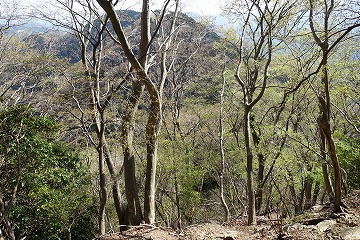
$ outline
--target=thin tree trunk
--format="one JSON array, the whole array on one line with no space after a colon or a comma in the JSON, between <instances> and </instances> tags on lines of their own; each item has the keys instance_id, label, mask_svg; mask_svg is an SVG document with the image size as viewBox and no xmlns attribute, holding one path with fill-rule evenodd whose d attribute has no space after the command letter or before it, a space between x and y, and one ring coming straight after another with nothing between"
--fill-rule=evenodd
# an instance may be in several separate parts
<instances>
[{"instance_id":1,"label":"thin tree trunk","mask_svg":"<svg viewBox=\"0 0 360 240\"><path fill-rule=\"evenodd\" d=\"M308 174L305 179L304 185L305 201L304 206L304 210L307 210L311 208L312 198L312 187L313 181L310 175ZM309 167L307 169L309 173L312 169L313 168Z\"/></svg>"},{"instance_id":2,"label":"thin tree trunk","mask_svg":"<svg viewBox=\"0 0 360 240\"><path fill-rule=\"evenodd\" d=\"M320 124L321 118L320 116L318 120L318 125L320 140L320 152L322 159L322 169L324 182L329 201L332 202L334 201L334 192L330 176L329 175L327 162L326 145L326 141L325 136L321 128L321 122ZM320 108L320 112L322 112L321 106Z\"/></svg>"},{"instance_id":3,"label":"thin tree trunk","mask_svg":"<svg viewBox=\"0 0 360 240\"><path fill-rule=\"evenodd\" d=\"M223 120L223 112L224 98L225 84L225 80L226 80L224 75L225 69L225 62L222 74L222 89L220 95L220 114L219 118L220 144L220 154L221 160L220 181L220 198L221 202L224 212L224 222L228 222L230 217L230 214L228 206L225 199L224 192L224 178L226 165L225 167L225 156L223 140L224 133Z\"/></svg>"},{"instance_id":4,"label":"thin tree trunk","mask_svg":"<svg viewBox=\"0 0 360 240\"><path fill-rule=\"evenodd\" d=\"M324 181L326 191L328 199L328 201L333 202L334 200L334 194L333 189L329 175L327 163L322 163L322 169Z\"/></svg>"},{"instance_id":5,"label":"thin tree trunk","mask_svg":"<svg viewBox=\"0 0 360 240\"><path fill-rule=\"evenodd\" d=\"M103 138L104 130L104 126L101 126L100 131L100 135L102 136L99 140L98 151L98 155L99 175L100 189L99 193L100 199L99 213L98 217L99 225L99 234L103 236L106 232L106 219L105 208L107 201L107 196L106 179L104 169L104 162L103 155L104 157L103 150L103 144L104 136ZM103 121L101 125L105 125ZM103 118L102 121L104 120Z\"/></svg>"},{"instance_id":6,"label":"thin tree trunk","mask_svg":"<svg viewBox=\"0 0 360 240\"><path fill-rule=\"evenodd\" d=\"M3 232L4 236L7 239L11 240L15 240L15 234L12 227L10 222L7 217L5 209L5 202L4 202L2 193L0 192L0 229L6 232ZM0 237L2 237L1 235Z\"/></svg>"},{"instance_id":7,"label":"thin tree trunk","mask_svg":"<svg viewBox=\"0 0 360 240\"><path fill-rule=\"evenodd\" d=\"M300 206L300 210L301 212L304 208L305 191L304 183L300 192L299 202Z\"/></svg>"},{"instance_id":8,"label":"thin tree trunk","mask_svg":"<svg viewBox=\"0 0 360 240\"><path fill-rule=\"evenodd\" d=\"M115 208L117 215L119 226L125 225L129 224L127 223L129 222L122 218L125 215L123 211L122 204L121 192L120 187L120 182L119 178L116 173L113 161L111 158L110 152L107 144L105 140L104 143L104 156L109 172L111 176L112 184L112 194ZM120 227L119 230L125 230L124 228Z\"/></svg>"},{"instance_id":9,"label":"thin tree trunk","mask_svg":"<svg viewBox=\"0 0 360 240\"><path fill-rule=\"evenodd\" d=\"M177 176L177 172L175 169L174 176L175 193L176 206L177 208L177 226L179 231L181 231L182 227L181 211L180 204L179 190Z\"/></svg>"},{"instance_id":10,"label":"thin tree trunk","mask_svg":"<svg viewBox=\"0 0 360 240\"><path fill-rule=\"evenodd\" d=\"M315 184L313 193L312 202L312 206L315 206L317 204L318 196L319 198L320 188L320 181L316 181Z\"/></svg>"},{"instance_id":11,"label":"thin tree trunk","mask_svg":"<svg viewBox=\"0 0 360 240\"><path fill-rule=\"evenodd\" d=\"M345 170L346 169L341 168L341 173L342 185L344 192L345 196L346 195L348 194L347 181L347 174Z\"/></svg>"},{"instance_id":12,"label":"thin tree trunk","mask_svg":"<svg viewBox=\"0 0 360 240\"><path fill-rule=\"evenodd\" d=\"M257 188L255 197L256 197L255 203L256 211L259 215L260 213L263 200L264 179L265 163L265 158L263 154L262 153L258 153L260 154L257 154L259 167L258 166L257 183Z\"/></svg>"},{"instance_id":13,"label":"thin tree trunk","mask_svg":"<svg viewBox=\"0 0 360 240\"><path fill-rule=\"evenodd\" d=\"M250 137L250 110L249 106L245 106L244 115L244 129L245 143L247 158L246 173L247 171L247 181L248 203L248 225L251 225L256 224L256 217L255 200L255 196L253 182L253 174L252 176L253 168L253 154Z\"/></svg>"},{"instance_id":14,"label":"thin tree trunk","mask_svg":"<svg viewBox=\"0 0 360 240\"><path fill-rule=\"evenodd\" d=\"M265 157L260 151L257 155L258 163L257 185L257 187L255 195L255 203L256 213L260 215L263 199L263 194L264 180L265 174L264 176L265 166ZM255 129L254 122L255 121L254 116L250 116L251 135L252 135L253 142L255 147L258 148L260 141L260 134L257 133Z\"/></svg>"},{"instance_id":15,"label":"thin tree trunk","mask_svg":"<svg viewBox=\"0 0 360 240\"><path fill-rule=\"evenodd\" d=\"M328 154L332 162L333 171L334 177L334 185L335 183L334 190L334 212L341 212L341 175L339 162L337 156L335 144L333 140L332 135L330 124L330 100L329 83L327 65L327 45L326 43L323 49L323 55L324 53L323 59L325 59L324 63L323 70L322 82L324 86L324 90L325 100L322 95L318 97L322 114L322 115L319 119L319 126L322 133L325 139L328 150Z\"/></svg>"},{"instance_id":16,"label":"thin tree trunk","mask_svg":"<svg viewBox=\"0 0 360 240\"><path fill-rule=\"evenodd\" d=\"M301 212L302 208L302 197L300 193L300 197L296 192L296 190L295 188L293 176L290 171L288 173L290 177L290 181L288 185L289 187L290 192L292 201L293 201L295 214L297 214Z\"/></svg>"},{"instance_id":17,"label":"thin tree trunk","mask_svg":"<svg viewBox=\"0 0 360 240\"><path fill-rule=\"evenodd\" d=\"M337 157L335 144L332 138L332 135L330 127L329 117L327 116L326 105L325 100L319 96L319 100L321 105L323 109L323 115L319 122L321 131L322 131L325 137L327 143L329 156L332 162L334 177L335 189L334 187L335 192L334 205L334 212L341 212L341 174L340 169L339 162Z\"/></svg>"}]
</instances>

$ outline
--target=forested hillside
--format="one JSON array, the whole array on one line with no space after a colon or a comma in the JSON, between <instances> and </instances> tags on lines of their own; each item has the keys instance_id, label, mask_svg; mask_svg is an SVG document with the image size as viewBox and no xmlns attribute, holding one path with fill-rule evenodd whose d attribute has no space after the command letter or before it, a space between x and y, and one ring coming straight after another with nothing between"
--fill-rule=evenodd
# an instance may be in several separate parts
<instances>
[{"instance_id":1,"label":"forested hillside","mask_svg":"<svg viewBox=\"0 0 360 240\"><path fill-rule=\"evenodd\" d=\"M345 196L360 188L360 6L357 1L229 0L223 3L223 13L232 25L218 27L208 18L195 20L181 11L182 1L165 0L162 9L153 9L149 0L142 0L142 12L121 8L121 1L93 0L52 0L40 7L22 8L20 2L7 0L0 5L0 239L93 239L110 232L122 232L140 225L164 227L179 232L191 225L203 223L230 224L237 223L254 227L270 220L282 225L319 205L327 206L329 216L339 216L348 212ZM31 29L31 21L46 21L46 31Z\"/></svg>"}]
</instances>

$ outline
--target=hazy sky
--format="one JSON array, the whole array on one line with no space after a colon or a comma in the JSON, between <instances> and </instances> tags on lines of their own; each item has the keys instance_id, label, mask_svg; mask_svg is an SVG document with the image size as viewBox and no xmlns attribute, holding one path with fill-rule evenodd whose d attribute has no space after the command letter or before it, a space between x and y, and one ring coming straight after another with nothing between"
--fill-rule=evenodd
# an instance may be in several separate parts
<instances>
[{"instance_id":1,"label":"hazy sky","mask_svg":"<svg viewBox=\"0 0 360 240\"><path fill-rule=\"evenodd\" d=\"M181 5L183 13L184 12L195 12L202 15L212 15L217 14L221 12L220 5L220 1L222 0L180 0ZM120 0L118 5L122 5L124 9L125 8L141 9L141 0ZM161 8L161 7L164 2L164 0L152 0L152 2L155 8ZM174 1L171 1L170 4L173 4Z\"/></svg>"},{"instance_id":2,"label":"hazy sky","mask_svg":"<svg viewBox=\"0 0 360 240\"><path fill-rule=\"evenodd\" d=\"M210 15L217 14L221 12L220 5L220 0L180 0L182 4L183 9L181 10L184 12L195 12L204 15Z\"/></svg>"},{"instance_id":3,"label":"hazy sky","mask_svg":"<svg viewBox=\"0 0 360 240\"><path fill-rule=\"evenodd\" d=\"M184 12L194 12L203 15L213 15L221 13L220 4L221 0L180 0L181 6L181 10ZM118 6L121 6L121 8L130 8L136 10L141 10L141 6L142 0L119 0ZM42 6L44 2L41 0L16 0L14 2L19 2L26 5L31 4L38 5ZM153 5L152 9L160 9L162 6L165 0L151 0ZM2 2L13 2L14 0L0 0ZM174 4L174 0L171 0L170 4ZM48 3L52 1L47 1ZM0 7L1 9L1 2Z\"/></svg>"}]
</instances>

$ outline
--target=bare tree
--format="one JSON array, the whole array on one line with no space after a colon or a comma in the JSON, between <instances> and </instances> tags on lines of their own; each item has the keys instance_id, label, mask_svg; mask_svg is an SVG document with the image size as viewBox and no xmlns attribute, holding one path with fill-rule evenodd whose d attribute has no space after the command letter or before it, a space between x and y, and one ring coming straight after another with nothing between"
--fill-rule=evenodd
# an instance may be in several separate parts
<instances>
[{"instance_id":1,"label":"bare tree","mask_svg":"<svg viewBox=\"0 0 360 240\"><path fill-rule=\"evenodd\" d=\"M131 69L137 74L137 79L134 81L132 91L126 112L123 118L123 124L122 136L124 156L124 166L126 193L129 206L130 222L135 225L139 224L143 218L146 223L155 223L155 187L156 167L158 158L157 154L158 146L158 140L162 119L162 95L164 84L168 70L165 65L166 55L167 48L171 45L172 37L172 31L164 42L162 52L162 63L160 79L158 87L148 74L148 53L155 35L158 33L162 19L170 0L165 1L164 7L160 16L160 19L152 36L150 34L150 1L144 0L142 5L140 41L139 54L138 59L134 54L129 44L128 39L124 32L118 16L114 8L114 4L110 1L96 0L99 4L108 15L112 24L118 40L121 44L122 48L127 59L131 65ZM135 158L132 147L133 135L133 119L144 88L146 89L150 99L150 107L146 129L146 137L147 161L144 200L144 216L142 216L135 175ZM178 5L178 0L175 4Z\"/></svg>"},{"instance_id":2,"label":"bare tree","mask_svg":"<svg viewBox=\"0 0 360 240\"><path fill-rule=\"evenodd\" d=\"M252 110L264 95L266 89L269 76L268 71L272 60L274 34L282 25L284 20L288 17L291 11L294 6L294 2L284 3L280 1L273 3L258 1L245 1L242 6L247 10L239 12L243 17L241 35L238 49L239 57L239 62L235 77L241 88L243 93L243 105L244 109L243 118L244 123L243 128L247 161L246 161L248 205L248 224L256 224L255 216L256 212L255 190L253 180L253 148L251 138L252 114Z\"/></svg>"},{"instance_id":3,"label":"bare tree","mask_svg":"<svg viewBox=\"0 0 360 240\"><path fill-rule=\"evenodd\" d=\"M99 213L99 235L106 233L106 220L105 209L108 198L108 191L106 182L105 163L111 176L112 188L112 195L118 219L119 226L126 224L124 209L122 206L122 202L120 186L120 176L121 171L116 169L114 160L111 153L110 148L106 140L105 130L108 122L106 118L109 105L113 97L121 88L125 80L131 75L125 73L124 80L119 82L108 80L108 84L103 84L106 80L100 74L104 67L102 62L104 57L103 54L107 36L111 36L107 24L108 18L99 14L97 8L91 0L74 0L68 1L56 0L58 9L69 15L71 20L59 18L60 16L47 13L37 9L37 11L41 18L51 22L54 25L70 30L70 33L76 36L80 43L81 62L83 69L83 76L86 80L88 95L86 103L79 101L84 96L77 96L73 93L72 100L74 101L76 112L72 109L69 111L73 117L79 121L82 131L96 150L98 155L99 183L99 196L100 200ZM91 127L93 123L95 127L96 139L92 135L93 130ZM71 85L75 91L76 87L76 83ZM90 118L90 124L87 123Z\"/></svg>"},{"instance_id":4,"label":"bare tree","mask_svg":"<svg viewBox=\"0 0 360 240\"><path fill-rule=\"evenodd\" d=\"M331 104L328 65L329 55L332 49L348 34L354 29L360 26L359 20L355 18L351 18L350 25L345 24L349 24L345 17L338 25L345 25L346 28L338 30L331 25L332 17L337 9L337 3L333 0L325 0L320 3L316 3L311 0L309 2L310 6L309 13L309 23L312 36L317 45L320 49L322 55L321 57L321 61L318 68L321 73L321 87L320 92L317 92L317 96L319 101L320 115L318 119L321 141L321 151L325 162L327 156L325 155L326 151L332 163L334 178L334 190L335 194L334 199L334 212L341 212L341 172L336 150L335 143L332 137L332 132L330 124L330 114ZM319 26L316 21L318 19L324 22Z\"/></svg>"}]
</instances>

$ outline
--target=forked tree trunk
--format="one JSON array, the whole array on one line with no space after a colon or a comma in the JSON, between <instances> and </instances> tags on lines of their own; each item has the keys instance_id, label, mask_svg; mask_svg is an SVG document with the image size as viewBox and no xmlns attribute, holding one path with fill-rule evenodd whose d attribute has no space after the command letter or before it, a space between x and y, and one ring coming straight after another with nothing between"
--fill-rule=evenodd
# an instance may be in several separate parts
<instances>
[{"instance_id":1,"label":"forked tree trunk","mask_svg":"<svg viewBox=\"0 0 360 240\"><path fill-rule=\"evenodd\" d=\"M147 152L147 175L144 200L144 205L146 205L146 217L145 221L152 224L154 220L155 206L154 196L147 196L147 194L155 195L155 176L157 156L157 144L158 132L160 128L161 118L161 101L159 93L154 83L150 79L147 73L146 68L140 61L145 61L147 54L143 52L140 56L139 60L136 58L125 35L121 25L120 20L111 2L104 0L96 0L108 15L111 21L117 37L122 46L125 55L132 67L135 71L140 85L145 87L149 94L151 105L151 111L149 114L148 123L146 129ZM149 0L143 0L142 29L140 49L148 49L149 40L147 40L142 36L149 36L143 32L149 31L149 11L148 13ZM128 168L126 171L134 172L135 168L135 161L134 156L129 153L131 153L132 143L128 143L130 144L124 148L128 150L124 155L129 161L124 165L125 169ZM129 214L135 217L136 223L141 213L137 209L136 198L128 204L136 205L131 210L129 206ZM124 180L136 186L134 175L126 175ZM132 195L130 191L134 191L134 189L129 189L128 187L127 194ZM124 127L130 128L132 124L128 124ZM132 134L128 134L126 137L132 138ZM135 211L130 214L130 210ZM126 176L130 177L126 180ZM137 195L137 191L133 194ZM131 123L128 120L127 123Z\"/></svg>"}]
</instances>

